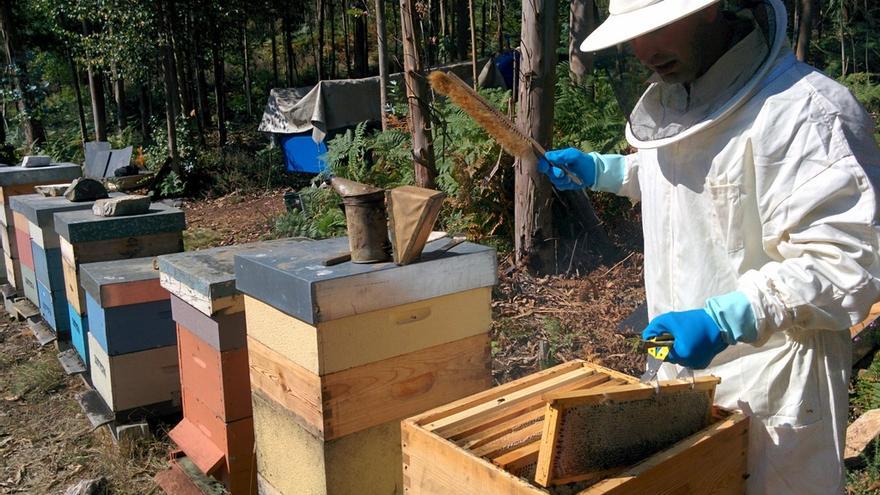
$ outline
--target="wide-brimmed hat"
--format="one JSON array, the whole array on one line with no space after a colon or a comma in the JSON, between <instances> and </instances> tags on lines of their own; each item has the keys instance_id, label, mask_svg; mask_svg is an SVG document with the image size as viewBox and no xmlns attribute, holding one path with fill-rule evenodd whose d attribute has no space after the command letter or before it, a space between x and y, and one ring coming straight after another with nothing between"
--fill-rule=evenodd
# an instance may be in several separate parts
<instances>
[{"instance_id":1,"label":"wide-brimmed hat","mask_svg":"<svg viewBox=\"0 0 880 495\"><path fill-rule=\"evenodd\" d=\"M621 43L628 41L668 25L720 1L721 0L610 0L609 11L609 17L582 42L580 49L585 52L594 52Z\"/></svg>"}]
</instances>

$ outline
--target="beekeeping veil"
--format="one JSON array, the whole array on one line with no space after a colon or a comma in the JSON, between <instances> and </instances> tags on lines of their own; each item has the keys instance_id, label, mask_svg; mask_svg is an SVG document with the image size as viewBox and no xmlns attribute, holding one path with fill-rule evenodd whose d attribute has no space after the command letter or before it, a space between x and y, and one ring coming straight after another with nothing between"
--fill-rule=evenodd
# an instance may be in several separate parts
<instances>
[{"instance_id":1,"label":"beekeeping veil","mask_svg":"<svg viewBox=\"0 0 880 495\"><path fill-rule=\"evenodd\" d=\"M610 0L609 17L581 44L581 51L597 51L596 66L606 70L622 111L628 118L626 136L629 143L636 148L655 148L672 143L706 129L719 122L750 98L769 76L777 56L785 43L786 15L784 7L779 0L764 0L723 3L724 13L735 27L733 43L720 59L695 81L685 84L663 82L636 58L628 41L661 28L708 7L720 0Z\"/></svg>"}]
</instances>

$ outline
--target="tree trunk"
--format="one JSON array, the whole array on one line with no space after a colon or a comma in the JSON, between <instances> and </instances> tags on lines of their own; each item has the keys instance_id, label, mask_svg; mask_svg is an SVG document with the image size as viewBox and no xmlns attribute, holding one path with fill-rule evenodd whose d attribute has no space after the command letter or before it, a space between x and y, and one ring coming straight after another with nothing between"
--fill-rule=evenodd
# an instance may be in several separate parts
<instances>
[{"instance_id":1,"label":"tree trunk","mask_svg":"<svg viewBox=\"0 0 880 495\"><path fill-rule=\"evenodd\" d=\"M316 72L317 80L319 81L324 79L323 63L324 41L324 23L325 19L324 12L324 0L316 0L317 28L317 46L315 56Z\"/></svg>"},{"instance_id":2,"label":"tree trunk","mask_svg":"<svg viewBox=\"0 0 880 495\"><path fill-rule=\"evenodd\" d=\"M81 133L81 140L84 148L85 143L89 141L89 135L85 119L84 106L81 92L80 75L74 59L70 51L65 49L73 83L77 106L78 117L78 121Z\"/></svg>"},{"instance_id":3,"label":"tree trunk","mask_svg":"<svg viewBox=\"0 0 880 495\"><path fill-rule=\"evenodd\" d=\"M488 0L484 0L482 3L481 19L480 44L480 54L485 56L486 50L487 21L488 10L487 8L488 4Z\"/></svg>"},{"instance_id":4,"label":"tree trunk","mask_svg":"<svg viewBox=\"0 0 880 495\"><path fill-rule=\"evenodd\" d=\"M279 84L278 57L277 50L277 35L274 17L270 22L271 49L272 65L272 87L277 88Z\"/></svg>"},{"instance_id":5,"label":"tree trunk","mask_svg":"<svg viewBox=\"0 0 880 495\"><path fill-rule=\"evenodd\" d=\"M476 89L478 85L478 78L477 55L476 42L475 19L475 14L473 0L469 0L468 5L470 36L471 59L472 67L473 87Z\"/></svg>"},{"instance_id":6,"label":"tree trunk","mask_svg":"<svg viewBox=\"0 0 880 495\"><path fill-rule=\"evenodd\" d=\"M140 84L138 94L141 132L142 136L145 143L150 141L151 131L149 124L151 115L150 109L148 89L145 84Z\"/></svg>"},{"instance_id":7,"label":"tree trunk","mask_svg":"<svg viewBox=\"0 0 880 495\"><path fill-rule=\"evenodd\" d=\"M336 0L330 0L328 5L329 9L330 25L330 65L329 76L332 80L337 78L337 68L336 43L335 4Z\"/></svg>"},{"instance_id":8,"label":"tree trunk","mask_svg":"<svg viewBox=\"0 0 880 495\"><path fill-rule=\"evenodd\" d=\"M126 119L125 98L125 90L124 79L115 72L113 74L114 78L113 87L114 99L116 103L116 114L117 128L120 132L125 129L127 125Z\"/></svg>"},{"instance_id":9,"label":"tree trunk","mask_svg":"<svg viewBox=\"0 0 880 495\"><path fill-rule=\"evenodd\" d=\"M375 0L376 12L377 45L380 82L380 112L382 129L387 130L388 125L386 112L387 98L388 72L386 34L384 0Z\"/></svg>"},{"instance_id":10,"label":"tree trunk","mask_svg":"<svg viewBox=\"0 0 880 495\"><path fill-rule=\"evenodd\" d=\"M355 21L355 70L357 77L365 77L369 74L368 57L369 46L367 36L367 28L366 9L364 4L360 4L358 8L358 15Z\"/></svg>"},{"instance_id":11,"label":"tree trunk","mask_svg":"<svg viewBox=\"0 0 880 495\"><path fill-rule=\"evenodd\" d=\"M455 42L457 56L457 60L460 61L467 59L468 50L467 49L469 44L468 39L468 2L461 0L456 0L455 22L456 35Z\"/></svg>"},{"instance_id":12,"label":"tree trunk","mask_svg":"<svg viewBox=\"0 0 880 495\"><path fill-rule=\"evenodd\" d=\"M88 65L87 69L94 125L95 127L95 137L96 141L107 141L106 126L106 105L104 93L103 79L101 75L97 72L92 65Z\"/></svg>"},{"instance_id":13,"label":"tree trunk","mask_svg":"<svg viewBox=\"0 0 880 495\"><path fill-rule=\"evenodd\" d=\"M37 102L29 88L31 86L25 54L15 31L16 22L13 18L12 0L0 0L0 29L2 33L7 59L7 66L13 69L15 87L20 96L18 103L19 114L23 117L22 124L29 149L47 142L45 130L40 119L35 114L37 107Z\"/></svg>"},{"instance_id":14,"label":"tree trunk","mask_svg":"<svg viewBox=\"0 0 880 495\"><path fill-rule=\"evenodd\" d=\"M522 4L522 48L519 97L517 116L518 126L546 148L550 147L552 136L551 132L554 112L554 71L556 64L556 47L558 43L558 32L556 28L557 4L555 0L532 0ZM533 156L517 157L515 164L515 255L517 263L537 272L548 271L552 265L553 245L550 241L554 236L551 219L552 193L550 182L537 169L537 157Z\"/></svg>"},{"instance_id":15,"label":"tree trunk","mask_svg":"<svg viewBox=\"0 0 880 495\"><path fill-rule=\"evenodd\" d=\"M291 24L288 10L286 7L282 19L286 59L286 71L287 87L291 88L294 87L294 59L291 29Z\"/></svg>"},{"instance_id":16,"label":"tree trunk","mask_svg":"<svg viewBox=\"0 0 880 495\"><path fill-rule=\"evenodd\" d=\"M343 32L344 42L343 46L346 63L347 77L349 78L353 78L353 67L351 53L349 46L349 12L347 4L347 0L343 0Z\"/></svg>"},{"instance_id":17,"label":"tree trunk","mask_svg":"<svg viewBox=\"0 0 880 495\"><path fill-rule=\"evenodd\" d=\"M816 0L801 0L801 8L799 29L796 47L796 56L799 61L806 62L809 55L813 24L813 15L814 5Z\"/></svg>"},{"instance_id":18,"label":"tree trunk","mask_svg":"<svg viewBox=\"0 0 880 495\"><path fill-rule=\"evenodd\" d=\"M401 0L401 16L402 38L404 57L404 73L409 111L409 125L413 143L413 155L416 182L419 187L435 188L436 173L432 135L429 117L429 95L424 72L424 65L418 42L421 38L419 26L413 0Z\"/></svg>"},{"instance_id":19,"label":"tree trunk","mask_svg":"<svg viewBox=\"0 0 880 495\"><path fill-rule=\"evenodd\" d=\"M163 56L166 121L167 141L170 157L172 161L172 169L175 173L180 174L180 168L177 144L176 121L178 105L177 99L178 93L173 51L168 39L162 48Z\"/></svg>"},{"instance_id":20,"label":"tree trunk","mask_svg":"<svg viewBox=\"0 0 880 495\"><path fill-rule=\"evenodd\" d=\"M498 46L498 52L504 51L504 36L503 32L504 6L504 0L497 0L496 4L497 16L497 28L496 35Z\"/></svg>"},{"instance_id":21,"label":"tree trunk","mask_svg":"<svg viewBox=\"0 0 880 495\"><path fill-rule=\"evenodd\" d=\"M253 110L251 88L250 56L249 51L249 47L247 31L247 21L245 21L242 30L243 60L243 68L245 87L245 94L246 110L248 118L253 117Z\"/></svg>"},{"instance_id":22,"label":"tree trunk","mask_svg":"<svg viewBox=\"0 0 880 495\"><path fill-rule=\"evenodd\" d=\"M193 55L195 59L196 96L197 120L199 123L199 143L205 146L206 142L205 131L209 128L211 120L210 104L208 100L208 96L209 92L205 72L204 60L201 55L204 52L201 34L197 31L194 35L194 43L195 47Z\"/></svg>"},{"instance_id":23,"label":"tree trunk","mask_svg":"<svg viewBox=\"0 0 880 495\"><path fill-rule=\"evenodd\" d=\"M226 145L227 139L226 116L225 74L225 70L219 28L219 26L214 32L211 49L214 69L215 96L217 111L218 145L222 148Z\"/></svg>"},{"instance_id":24,"label":"tree trunk","mask_svg":"<svg viewBox=\"0 0 880 495\"><path fill-rule=\"evenodd\" d=\"M570 0L569 30L569 51L570 71L573 81L580 83L585 75L593 71L593 54L583 52L578 48L582 42L597 26L597 19L595 15L594 0Z\"/></svg>"}]
</instances>

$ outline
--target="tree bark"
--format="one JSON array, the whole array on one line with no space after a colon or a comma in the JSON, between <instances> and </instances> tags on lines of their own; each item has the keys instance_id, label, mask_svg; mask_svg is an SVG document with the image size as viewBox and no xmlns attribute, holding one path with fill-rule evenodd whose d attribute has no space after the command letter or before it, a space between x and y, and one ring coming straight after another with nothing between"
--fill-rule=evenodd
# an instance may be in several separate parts
<instances>
[{"instance_id":1,"label":"tree bark","mask_svg":"<svg viewBox=\"0 0 880 495\"><path fill-rule=\"evenodd\" d=\"M162 46L163 59L166 120L167 141L170 157L172 161L172 170L176 173L180 174L180 168L177 144L176 121L178 105L177 99L178 95L175 66L172 48L166 38L166 43Z\"/></svg>"},{"instance_id":2,"label":"tree bark","mask_svg":"<svg viewBox=\"0 0 880 495\"><path fill-rule=\"evenodd\" d=\"M570 71L573 81L580 83L585 75L592 72L594 57L592 53L584 53L578 48L582 42L597 26L597 19L595 15L594 0L570 0L569 29L569 52Z\"/></svg>"},{"instance_id":3,"label":"tree bark","mask_svg":"<svg viewBox=\"0 0 880 495\"><path fill-rule=\"evenodd\" d=\"M469 0L468 5L470 36L471 59L472 67L473 87L476 89L478 85L477 50L476 45L475 15L473 0Z\"/></svg>"},{"instance_id":4,"label":"tree bark","mask_svg":"<svg viewBox=\"0 0 880 495\"><path fill-rule=\"evenodd\" d=\"M149 100L148 87L143 83L139 85L138 97L139 103L140 122L142 138L145 143L150 141L151 131L149 124L150 118L151 116Z\"/></svg>"},{"instance_id":5,"label":"tree bark","mask_svg":"<svg viewBox=\"0 0 880 495\"><path fill-rule=\"evenodd\" d=\"M497 28L496 35L498 46L498 52L504 51L503 19L504 17L504 0L497 0L496 4L497 16Z\"/></svg>"},{"instance_id":6,"label":"tree bark","mask_svg":"<svg viewBox=\"0 0 880 495\"><path fill-rule=\"evenodd\" d=\"M194 35L194 42L195 46L194 53L195 62L196 94L197 120L199 123L199 141L202 146L206 144L205 132L210 125L211 119L210 104L208 100L209 91L206 78L204 60L202 57L203 49L202 37L198 31Z\"/></svg>"},{"instance_id":7,"label":"tree bark","mask_svg":"<svg viewBox=\"0 0 880 495\"><path fill-rule=\"evenodd\" d=\"M429 117L429 95L424 72L424 64L418 42L421 38L421 34L413 0L401 0L401 16L402 38L404 57L404 73L409 111L409 123L413 144L413 156L416 182L420 187L435 188L436 173L432 135Z\"/></svg>"},{"instance_id":8,"label":"tree bark","mask_svg":"<svg viewBox=\"0 0 880 495\"><path fill-rule=\"evenodd\" d=\"M272 87L277 88L279 84L278 57L277 50L277 35L274 17L270 22L271 49L272 67Z\"/></svg>"},{"instance_id":9,"label":"tree bark","mask_svg":"<svg viewBox=\"0 0 880 495\"><path fill-rule=\"evenodd\" d=\"M45 130L40 119L34 115L37 109L37 102L29 88L31 86L24 50L18 39L16 31L16 22L13 18L12 0L0 0L0 29L2 33L7 59L7 66L15 68L13 80L20 97L17 104L19 112L23 117L22 124L28 147L32 148L46 142Z\"/></svg>"},{"instance_id":10,"label":"tree bark","mask_svg":"<svg viewBox=\"0 0 880 495\"><path fill-rule=\"evenodd\" d=\"M343 45L346 62L347 78L353 78L353 67L351 53L349 46L349 13L347 4L347 0L343 0L343 29L344 43Z\"/></svg>"},{"instance_id":11,"label":"tree bark","mask_svg":"<svg viewBox=\"0 0 880 495\"><path fill-rule=\"evenodd\" d=\"M813 11L816 0L801 0L801 7L799 28L796 49L796 58L802 62L806 62L809 55L813 24Z\"/></svg>"},{"instance_id":12,"label":"tree bark","mask_svg":"<svg viewBox=\"0 0 880 495\"><path fill-rule=\"evenodd\" d=\"M455 13L456 45L457 61L466 60L468 52L467 48L469 44L468 39L468 2L461 0L455 1L456 9Z\"/></svg>"},{"instance_id":13,"label":"tree bark","mask_svg":"<svg viewBox=\"0 0 880 495\"><path fill-rule=\"evenodd\" d=\"M557 59L555 50L558 43L558 31L556 27L557 9L556 0L531 0L522 4L522 37L520 45L522 49L517 122L522 129L546 148L550 147L552 139L551 131L554 113L554 72ZM551 214L553 198L550 182L537 170L537 157L531 156L517 157L515 165L515 258L517 263L537 272L547 271L552 267L553 245L550 239L554 238Z\"/></svg>"},{"instance_id":14,"label":"tree bark","mask_svg":"<svg viewBox=\"0 0 880 495\"><path fill-rule=\"evenodd\" d=\"M324 10L324 0L316 0L317 28L317 46L315 56L316 72L317 80L319 81L324 79L323 63L324 41L324 23L325 19Z\"/></svg>"},{"instance_id":15,"label":"tree bark","mask_svg":"<svg viewBox=\"0 0 880 495\"><path fill-rule=\"evenodd\" d=\"M358 77L366 77L369 72L368 59L369 43L368 45L366 10L366 5L359 2L358 15L355 21L355 54L355 72Z\"/></svg>"},{"instance_id":16,"label":"tree bark","mask_svg":"<svg viewBox=\"0 0 880 495\"><path fill-rule=\"evenodd\" d=\"M329 63L330 67L329 72L329 76L332 80L337 78L337 68L336 43L335 4L336 0L330 0L328 5L330 21L330 59Z\"/></svg>"},{"instance_id":17,"label":"tree bark","mask_svg":"<svg viewBox=\"0 0 880 495\"><path fill-rule=\"evenodd\" d=\"M70 51L71 50L65 50L71 74L77 106L78 120L81 133L81 140L84 148L85 143L89 141L89 135L86 123L80 81L80 75L75 61Z\"/></svg>"},{"instance_id":18,"label":"tree bark","mask_svg":"<svg viewBox=\"0 0 880 495\"><path fill-rule=\"evenodd\" d=\"M114 78L113 87L114 99L116 103L116 113L117 129L121 131L125 129L127 125L126 119L125 98L125 90L124 79L114 71Z\"/></svg>"},{"instance_id":19,"label":"tree bark","mask_svg":"<svg viewBox=\"0 0 880 495\"><path fill-rule=\"evenodd\" d=\"M295 70L294 65L295 64L293 50L291 28L291 23L288 10L285 6L282 20L286 59L286 69L287 87L294 87L294 74Z\"/></svg>"},{"instance_id":20,"label":"tree bark","mask_svg":"<svg viewBox=\"0 0 880 495\"><path fill-rule=\"evenodd\" d=\"M245 94L246 110L248 118L253 117L253 110L251 88L250 56L249 51L249 47L247 31L247 21L245 21L242 30L243 60L243 68L245 87Z\"/></svg>"},{"instance_id":21,"label":"tree bark","mask_svg":"<svg viewBox=\"0 0 880 495\"><path fill-rule=\"evenodd\" d=\"M221 149L226 145L227 139L226 114L225 75L225 63L222 52L219 25L214 32L211 49L214 69L215 96L217 111L218 144Z\"/></svg>"},{"instance_id":22,"label":"tree bark","mask_svg":"<svg viewBox=\"0 0 880 495\"><path fill-rule=\"evenodd\" d=\"M388 125L386 112L387 98L388 76L387 47L386 38L385 11L384 0L375 0L376 12L377 45L380 82L380 112L382 129L387 131Z\"/></svg>"}]
</instances>

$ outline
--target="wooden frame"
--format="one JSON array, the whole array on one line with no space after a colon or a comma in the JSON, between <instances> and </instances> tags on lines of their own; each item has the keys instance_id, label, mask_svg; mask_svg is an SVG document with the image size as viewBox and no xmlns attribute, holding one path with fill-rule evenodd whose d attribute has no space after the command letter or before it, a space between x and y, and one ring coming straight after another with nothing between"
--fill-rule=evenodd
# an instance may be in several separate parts
<instances>
[{"instance_id":1,"label":"wooden frame","mask_svg":"<svg viewBox=\"0 0 880 495\"><path fill-rule=\"evenodd\" d=\"M547 490L518 475L532 476L530 470L537 460L544 417L544 394L633 384L635 389L653 390L651 386L639 384L636 378L582 361L572 361L462 399L405 420L402 424L404 487L406 494L548 495ZM669 493L742 494L745 488L748 419L744 414L715 408L713 412L713 423L706 429L643 461L582 490L578 495L634 495L655 492L660 485Z\"/></svg>"},{"instance_id":2,"label":"wooden frame","mask_svg":"<svg viewBox=\"0 0 880 495\"><path fill-rule=\"evenodd\" d=\"M573 410L612 402L619 403L649 400L658 394L668 394L693 392L708 395L704 424L711 424L711 405L714 401L715 386L721 381L717 377L705 376L691 380L674 380L658 382L657 387L646 387L642 384L630 384L613 387L592 388L569 391L555 391L544 394L543 398L546 403L544 417L544 424L536 466L535 481L543 487L601 478L613 473L620 472L619 468L573 474L563 477L557 477L554 472L557 462L556 455L562 440L560 436L563 418Z\"/></svg>"}]
</instances>

